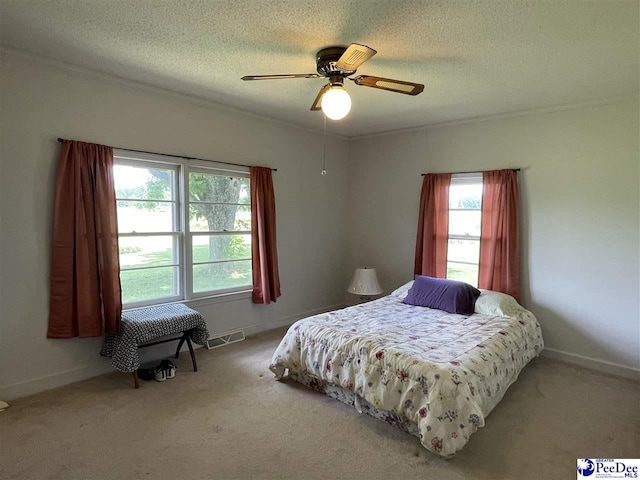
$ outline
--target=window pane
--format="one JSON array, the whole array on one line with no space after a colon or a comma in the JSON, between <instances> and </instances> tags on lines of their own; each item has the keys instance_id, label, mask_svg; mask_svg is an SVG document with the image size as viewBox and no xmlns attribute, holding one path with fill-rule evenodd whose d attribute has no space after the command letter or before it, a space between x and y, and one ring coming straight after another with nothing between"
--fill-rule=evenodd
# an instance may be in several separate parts
<instances>
[{"instance_id":1,"label":"window pane","mask_svg":"<svg viewBox=\"0 0 640 480\"><path fill-rule=\"evenodd\" d=\"M189 187L190 201L195 202L230 203L250 204L249 183L249 178L217 175L206 173L194 172L190 172L189 177Z\"/></svg>"},{"instance_id":2,"label":"window pane","mask_svg":"<svg viewBox=\"0 0 640 480\"><path fill-rule=\"evenodd\" d=\"M252 282L251 260L244 260L238 261L197 265L193 265L193 288L194 292L201 292L239 287L244 286L250 286Z\"/></svg>"},{"instance_id":3,"label":"window pane","mask_svg":"<svg viewBox=\"0 0 640 480\"><path fill-rule=\"evenodd\" d=\"M449 279L462 281L471 285L477 288L478 276L478 266L476 265L461 264L453 262L447 262L447 278Z\"/></svg>"},{"instance_id":4,"label":"window pane","mask_svg":"<svg viewBox=\"0 0 640 480\"><path fill-rule=\"evenodd\" d=\"M192 250L194 263L216 261L239 259L251 259L251 235L246 234L244 235L196 235L192 236Z\"/></svg>"},{"instance_id":5,"label":"window pane","mask_svg":"<svg viewBox=\"0 0 640 480\"><path fill-rule=\"evenodd\" d=\"M192 204L190 206L190 231L240 231L251 231L251 214L249 205L240 205Z\"/></svg>"},{"instance_id":6,"label":"window pane","mask_svg":"<svg viewBox=\"0 0 640 480\"><path fill-rule=\"evenodd\" d=\"M449 208L466 208L481 209L482 190L482 184L458 185L451 185L449 193Z\"/></svg>"},{"instance_id":7,"label":"window pane","mask_svg":"<svg viewBox=\"0 0 640 480\"><path fill-rule=\"evenodd\" d=\"M152 201L127 201L119 200L117 204L118 228L119 233L150 232L170 232L174 231L174 223L175 203L160 203Z\"/></svg>"},{"instance_id":8,"label":"window pane","mask_svg":"<svg viewBox=\"0 0 640 480\"><path fill-rule=\"evenodd\" d=\"M456 235L470 235L479 237L481 233L481 211L454 211L449 211L449 234Z\"/></svg>"},{"instance_id":9,"label":"window pane","mask_svg":"<svg viewBox=\"0 0 640 480\"><path fill-rule=\"evenodd\" d=\"M125 237L119 237L120 265L120 269L168 265L178 263L178 255L177 240L175 236L139 236L131 237L127 236Z\"/></svg>"},{"instance_id":10,"label":"window pane","mask_svg":"<svg viewBox=\"0 0 640 480\"><path fill-rule=\"evenodd\" d=\"M176 198L174 190L174 177L175 173L174 169L141 167L136 166L114 165L114 181L117 198L132 199L165 200L172 200Z\"/></svg>"},{"instance_id":11,"label":"window pane","mask_svg":"<svg viewBox=\"0 0 640 480\"><path fill-rule=\"evenodd\" d=\"M122 288L122 297L123 303L127 303L138 302L175 296L179 295L179 284L177 267L159 267L147 269L126 271L121 271L120 277Z\"/></svg>"},{"instance_id":12,"label":"window pane","mask_svg":"<svg viewBox=\"0 0 640 480\"><path fill-rule=\"evenodd\" d=\"M475 263L479 263L479 250L480 242L476 240L453 240L449 239L448 244L447 261L453 261Z\"/></svg>"}]
</instances>

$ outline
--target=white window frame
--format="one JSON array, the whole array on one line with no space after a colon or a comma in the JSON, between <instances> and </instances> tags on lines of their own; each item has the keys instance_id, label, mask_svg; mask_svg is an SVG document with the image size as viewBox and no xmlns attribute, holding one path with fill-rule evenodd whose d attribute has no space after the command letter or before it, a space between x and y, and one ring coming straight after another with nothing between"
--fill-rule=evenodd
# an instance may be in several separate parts
<instances>
[{"instance_id":1,"label":"white window frame","mask_svg":"<svg viewBox=\"0 0 640 480\"><path fill-rule=\"evenodd\" d=\"M118 233L118 236L133 236L174 235L177 240L178 274L178 289L179 295L123 304L123 308L128 309L154 305L193 300L219 299L224 300L231 296L250 293L252 289L251 284L225 289L193 293L193 277L192 238L194 234L209 235L213 232L191 232L189 222L189 175L191 171L217 175L241 177L249 178L249 167L229 167L219 163L139 152L131 152L114 149L114 162L118 165L164 168L171 167L175 168L174 185L176 207L174 213L174 219L173 232L161 233ZM250 234L251 230L240 232L233 232L233 234Z\"/></svg>"},{"instance_id":2,"label":"white window frame","mask_svg":"<svg viewBox=\"0 0 640 480\"><path fill-rule=\"evenodd\" d=\"M471 173L452 174L450 186L483 185L483 176L482 172L475 172ZM480 248L481 235L468 235L450 234L448 231L447 245L450 240L477 241ZM479 275L479 257L477 263L460 261L458 260L449 260L449 252L447 247L447 276L449 263L463 265L474 265L478 267L478 277ZM448 211L482 211L482 202L479 209L471 209L449 208ZM476 285L477 285L479 278L476 278Z\"/></svg>"},{"instance_id":3,"label":"white window frame","mask_svg":"<svg viewBox=\"0 0 640 480\"><path fill-rule=\"evenodd\" d=\"M187 283L188 292L190 292L190 298L196 299L209 297L213 295L224 295L239 292L246 292L252 288L250 283L244 286L200 292L193 292L193 265L212 263L223 263L214 261L208 262L193 262L193 237L198 236L251 234L251 230L245 231L216 232L208 231L197 231L191 232L189 222L189 207L192 203L188 200L185 206L186 232L187 266L189 273ZM226 176L232 176L238 178L249 178L249 171L247 167L246 171L233 170L226 168L214 168L200 164L196 165L192 165L188 168L186 173L185 188L186 192L185 196L189 200L189 172ZM247 260L251 260L250 256Z\"/></svg>"}]
</instances>

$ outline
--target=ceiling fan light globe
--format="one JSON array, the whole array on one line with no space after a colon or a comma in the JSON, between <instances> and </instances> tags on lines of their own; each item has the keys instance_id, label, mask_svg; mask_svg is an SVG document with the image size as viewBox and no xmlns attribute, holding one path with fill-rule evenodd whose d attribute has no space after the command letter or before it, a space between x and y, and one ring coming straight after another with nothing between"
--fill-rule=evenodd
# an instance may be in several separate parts
<instances>
[{"instance_id":1,"label":"ceiling fan light globe","mask_svg":"<svg viewBox=\"0 0 640 480\"><path fill-rule=\"evenodd\" d=\"M343 87L338 86L332 87L323 95L321 102L321 108L324 114L329 118L333 120L340 120L346 117L351 108L351 99L346 90Z\"/></svg>"}]
</instances>

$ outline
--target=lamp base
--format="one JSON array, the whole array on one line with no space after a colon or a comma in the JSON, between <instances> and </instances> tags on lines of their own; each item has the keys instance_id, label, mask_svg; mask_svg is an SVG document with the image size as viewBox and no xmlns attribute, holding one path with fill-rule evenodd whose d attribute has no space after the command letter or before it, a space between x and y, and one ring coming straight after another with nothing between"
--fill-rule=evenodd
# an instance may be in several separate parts
<instances>
[{"instance_id":1,"label":"lamp base","mask_svg":"<svg viewBox=\"0 0 640 480\"><path fill-rule=\"evenodd\" d=\"M379 298L379 295L357 295L357 300L355 304L366 303L376 299Z\"/></svg>"}]
</instances>

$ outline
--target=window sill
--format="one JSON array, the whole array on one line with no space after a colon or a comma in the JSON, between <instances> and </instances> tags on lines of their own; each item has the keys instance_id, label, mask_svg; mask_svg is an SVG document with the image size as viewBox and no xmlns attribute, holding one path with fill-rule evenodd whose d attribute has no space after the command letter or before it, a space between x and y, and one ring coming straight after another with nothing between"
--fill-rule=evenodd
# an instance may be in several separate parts
<instances>
[{"instance_id":1,"label":"window sill","mask_svg":"<svg viewBox=\"0 0 640 480\"><path fill-rule=\"evenodd\" d=\"M182 301L176 303L184 303L191 306L197 306L214 304L240 300L245 299L250 299L252 296L252 290L243 290L239 291L216 294L204 297L200 297Z\"/></svg>"},{"instance_id":2,"label":"window sill","mask_svg":"<svg viewBox=\"0 0 640 480\"><path fill-rule=\"evenodd\" d=\"M243 300L244 299L250 299L252 296L252 290L244 290L240 291L229 292L202 297L197 298L166 302L160 302L156 304L135 307L127 308L123 308L123 311L132 311L145 308L163 305L178 304L185 304L190 307L196 307L220 303Z\"/></svg>"}]
</instances>

